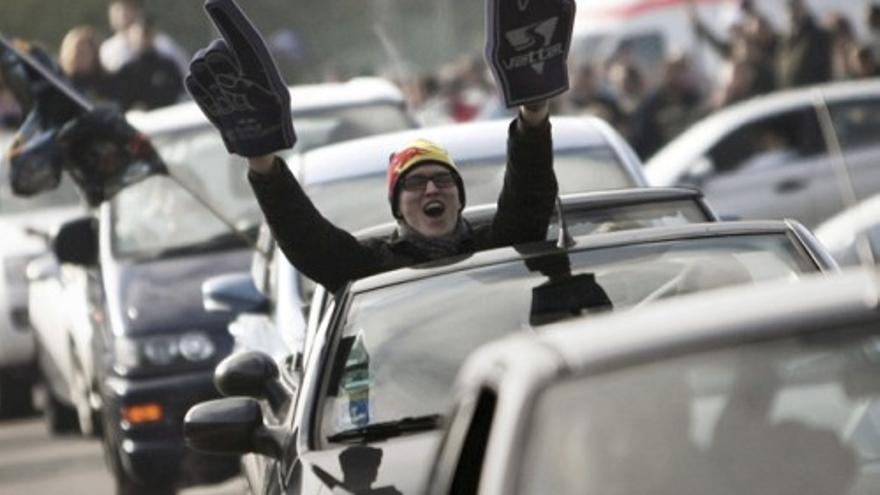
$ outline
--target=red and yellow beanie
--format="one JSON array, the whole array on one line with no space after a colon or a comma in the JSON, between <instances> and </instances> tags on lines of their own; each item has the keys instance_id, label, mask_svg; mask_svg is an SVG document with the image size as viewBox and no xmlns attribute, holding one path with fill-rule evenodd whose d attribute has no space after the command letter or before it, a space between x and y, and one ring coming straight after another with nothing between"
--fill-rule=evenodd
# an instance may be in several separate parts
<instances>
[{"instance_id":1,"label":"red and yellow beanie","mask_svg":"<svg viewBox=\"0 0 880 495\"><path fill-rule=\"evenodd\" d=\"M431 142L423 139L418 139L402 148L391 155L387 174L388 196L393 214L396 218L400 217L397 199L400 191L400 181L406 174L418 165L430 163L444 166L449 169L455 179L459 194L460 203L463 209L465 202L465 194L463 182L456 166L446 150Z\"/></svg>"}]
</instances>

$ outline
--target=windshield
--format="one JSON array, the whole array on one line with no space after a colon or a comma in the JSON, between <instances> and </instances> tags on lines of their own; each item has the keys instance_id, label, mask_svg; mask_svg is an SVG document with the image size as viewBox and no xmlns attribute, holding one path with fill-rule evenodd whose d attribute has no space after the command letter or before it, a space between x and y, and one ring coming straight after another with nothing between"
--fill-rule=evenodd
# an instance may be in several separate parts
<instances>
[{"instance_id":1,"label":"windshield","mask_svg":"<svg viewBox=\"0 0 880 495\"><path fill-rule=\"evenodd\" d=\"M167 176L153 176L120 192L111 202L111 236L114 256L121 258L132 257L151 257L173 249L207 242L214 238L233 233L226 225L178 184ZM244 220L237 225L240 231L258 225L252 219L257 217L255 202L242 200L236 202L241 210L229 218ZM230 196L227 205L235 204L234 197ZM211 187L217 184L202 184L198 187Z\"/></svg>"},{"instance_id":2,"label":"windshield","mask_svg":"<svg viewBox=\"0 0 880 495\"><path fill-rule=\"evenodd\" d=\"M450 388L461 362L477 346L513 332L533 329L541 324L576 314L628 308L656 299L731 285L774 279L798 279L801 273L817 271L815 266L801 257L785 234L771 235L747 235L683 240L608 247L518 260L425 278L356 295L350 305L339 350L324 406L323 433L328 436L357 426L443 412ZM491 305L473 303L492 300Z\"/></svg>"},{"instance_id":3,"label":"windshield","mask_svg":"<svg viewBox=\"0 0 880 495\"><path fill-rule=\"evenodd\" d=\"M530 421L519 472L519 494L612 494L835 494L880 493L880 482L876 476L876 462L880 453L880 340L876 327L860 331L836 328L833 335L816 336L747 345L650 363L554 384L538 396Z\"/></svg>"},{"instance_id":4,"label":"windshield","mask_svg":"<svg viewBox=\"0 0 880 495\"><path fill-rule=\"evenodd\" d=\"M377 174L323 183L308 184L304 189L325 217L338 226L349 231L356 231L388 222L392 220L387 194L387 178L384 168ZM603 146L577 149L557 150L554 157L554 168L559 186L560 194L564 194L630 187L636 185L626 172L612 149ZM469 206L495 203L501 190L507 161L504 155L474 160L460 160L456 162L466 188L466 201Z\"/></svg>"}]
</instances>

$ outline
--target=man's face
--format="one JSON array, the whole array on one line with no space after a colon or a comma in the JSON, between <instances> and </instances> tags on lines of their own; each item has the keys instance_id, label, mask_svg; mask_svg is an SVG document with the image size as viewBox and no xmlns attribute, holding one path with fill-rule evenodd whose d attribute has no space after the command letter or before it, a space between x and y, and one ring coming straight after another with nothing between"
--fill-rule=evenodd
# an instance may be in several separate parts
<instances>
[{"instance_id":1,"label":"man's face","mask_svg":"<svg viewBox=\"0 0 880 495\"><path fill-rule=\"evenodd\" d=\"M131 6L123 2L116 2L111 4L108 11L109 23L114 32L120 32L130 27L138 15Z\"/></svg>"},{"instance_id":2,"label":"man's face","mask_svg":"<svg viewBox=\"0 0 880 495\"><path fill-rule=\"evenodd\" d=\"M436 238L450 235L456 227L461 206L458 189L450 171L447 167L435 164L423 164L415 167L400 179L399 210L405 222L418 233L427 238Z\"/></svg>"}]
</instances>

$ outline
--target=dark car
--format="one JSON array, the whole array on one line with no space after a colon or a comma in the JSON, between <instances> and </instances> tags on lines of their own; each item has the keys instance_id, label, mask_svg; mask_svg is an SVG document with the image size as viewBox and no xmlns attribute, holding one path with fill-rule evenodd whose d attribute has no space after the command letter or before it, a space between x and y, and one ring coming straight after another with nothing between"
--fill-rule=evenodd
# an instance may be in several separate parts
<instances>
[{"instance_id":1,"label":"dark car","mask_svg":"<svg viewBox=\"0 0 880 495\"><path fill-rule=\"evenodd\" d=\"M675 295L770 279L796 280L805 274L837 269L831 259L805 229L794 224L778 222L718 222L578 236L573 246L559 247L552 241L486 251L427 265L393 271L350 283L330 300L320 326L303 351L291 354L279 367L271 357L259 352L235 353L217 367L215 381L226 398L200 404L189 411L183 425L188 444L203 451L233 454L259 453L245 458L245 471L252 493L316 494L337 488L353 493L417 493L426 480L431 454L437 445L440 413L445 412L453 380L467 354L483 343L576 315L626 309Z\"/></svg>"},{"instance_id":2,"label":"dark car","mask_svg":"<svg viewBox=\"0 0 880 495\"><path fill-rule=\"evenodd\" d=\"M880 492L877 468L880 457L880 426L876 420L880 395L880 344L876 273L867 270L838 274L815 280L726 290L680 298L637 311L600 318L574 319L549 326L542 333L511 337L476 351L463 367L456 384L454 404L428 488L417 492L436 495L702 494L867 494Z\"/></svg>"},{"instance_id":3,"label":"dark car","mask_svg":"<svg viewBox=\"0 0 880 495\"><path fill-rule=\"evenodd\" d=\"M230 315L204 310L200 288L204 280L220 273L245 269L250 261L255 228L236 232L215 217L167 176L153 176L122 191L100 207L97 216L83 218L64 225L55 239L55 253L59 261L84 270L91 336L89 341L94 390L99 404L103 448L120 493L160 493L174 491L174 487L221 480L235 473L238 467L227 460L202 456L184 447L181 425L186 410L193 404L218 396L212 381L213 367L232 350L233 340L227 331Z\"/></svg>"}]
</instances>

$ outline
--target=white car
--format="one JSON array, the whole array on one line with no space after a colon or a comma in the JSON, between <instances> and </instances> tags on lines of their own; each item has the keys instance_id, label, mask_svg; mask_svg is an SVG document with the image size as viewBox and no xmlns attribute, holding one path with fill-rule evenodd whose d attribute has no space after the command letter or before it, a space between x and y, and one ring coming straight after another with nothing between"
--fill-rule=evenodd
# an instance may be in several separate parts
<instances>
[{"instance_id":1,"label":"white car","mask_svg":"<svg viewBox=\"0 0 880 495\"><path fill-rule=\"evenodd\" d=\"M54 258L40 260L31 267L29 300L36 333L42 349L40 367L49 385L44 412L50 432L59 432L78 429L87 434L99 433L101 402L94 362L102 357L93 354L95 318L101 316L86 304L90 284L94 285L82 267L70 265L60 266ZM149 136L179 183L207 200L212 209L239 229L259 222L260 212L245 178L246 168L242 158L228 154L217 131L192 101L147 112L131 112L126 117L131 124ZM292 114L298 138L294 152L299 153L315 147L356 137L415 127L416 123L407 111L400 91L389 82L378 78L358 78L348 82L297 86L290 86ZM225 191L221 198L211 192Z\"/></svg>"},{"instance_id":2,"label":"white car","mask_svg":"<svg viewBox=\"0 0 880 495\"><path fill-rule=\"evenodd\" d=\"M875 166L880 158L880 79L833 83L773 93L730 106L701 120L665 146L645 163L645 172L651 184L656 186L693 185L703 190L708 201L720 215L735 215L747 219L794 218L811 228L843 209L836 157L829 154L836 142L824 131L819 118L827 108L858 198L867 198L880 190L880 167Z\"/></svg>"},{"instance_id":3,"label":"white car","mask_svg":"<svg viewBox=\"0 0 880 495\"><path fill-rule=\"evenodd\" d=\"M0 238L4 239L0 245L0 418L21 414L31 410L31 388L37 377L35 363L35 344L29 316L26 269L30 261L48 252L47 237L51 231L66 220L82 213L84 209L76 192L69 182L63 182L60 188L51 193L31 198L15 197L5 183L0 188ZM43 307L36 310L37 315L50 308Z\"/></svg>"},{"instance_id":4,"label":"white car","mask_svg":"<svg viewBox=\"0 0 880 495\"><path fill-rule=\"evenodd\" d=\"M866 240L869 244L870 254L875 264L880 258L880 193L860 202L856 205L841 212L822 223L815 230L815 235L827 248L841 266L852 266L867 262L860 250L859 243Z\"/></svg>"}]
</instances>

